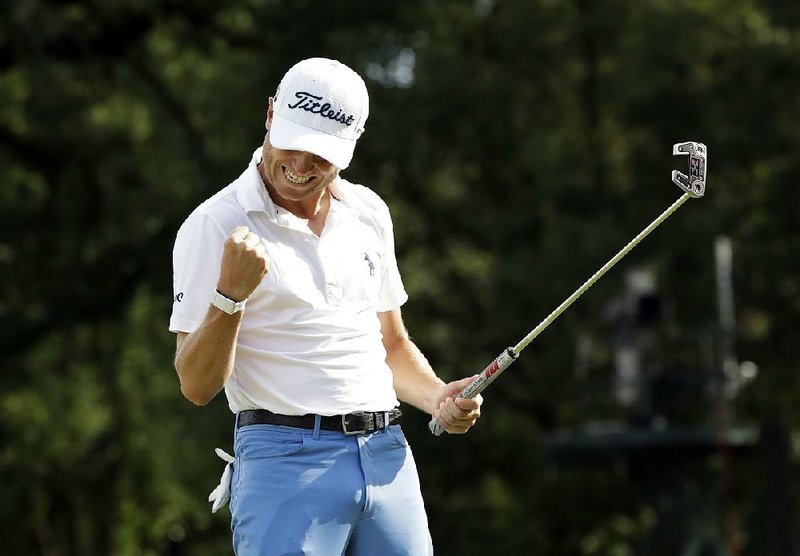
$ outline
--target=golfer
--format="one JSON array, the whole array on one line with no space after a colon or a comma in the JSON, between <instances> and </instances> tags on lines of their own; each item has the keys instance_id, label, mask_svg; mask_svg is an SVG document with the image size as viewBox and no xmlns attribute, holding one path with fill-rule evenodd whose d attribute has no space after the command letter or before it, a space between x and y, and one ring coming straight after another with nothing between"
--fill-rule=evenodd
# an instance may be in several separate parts
<instances>
[{"instance_id":1,"label":"golfer","mask_svg":"<svg viewBox=\"0 0 800 556\"><path fill-rule=\"evenodd\" d=\"M395 258L392 222L387 206L373 191L339 177L349 164L368 117L368 94L363 80L347 66L330 59L314 58L301 61L286 73L267 109L264 140L239 178L197 207L179 229L174 248L174 303L169 328L177 334L176 368L184 396L197 405L206 405L223 387L235 418L234 456L211 498L218 508L230 496L234 552L240 556L291 554L336 555L426 555L433 551L414 458L400 426L400 400L429 413L449 433L465 433L480 416L481 398L453 399L473 377L445 384L411 340L402 321L400 307L407 299Z\"/></svg>"}]
</instances>

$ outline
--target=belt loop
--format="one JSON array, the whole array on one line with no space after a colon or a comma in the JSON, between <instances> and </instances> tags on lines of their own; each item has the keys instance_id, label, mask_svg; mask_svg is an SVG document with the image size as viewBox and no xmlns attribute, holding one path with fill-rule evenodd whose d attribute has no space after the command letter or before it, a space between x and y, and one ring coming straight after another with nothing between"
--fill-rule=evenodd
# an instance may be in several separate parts
<instances>
[{"instance_id":1,"label":"belt loop","mask_svg":"<svg viewBox=\"0 0 800 556\"><path fill-rule=\"evenodd\" d=\"M387 411L383 413L384 419L383 426L384 430L387 430L389 426L389 419L390 421L389 412Z\"/></svg>"},{"instance_id":2,"label":"belt loop","mask_svg":"<svg viewBox=\"0 0 800 556\"><path fill-rule=\"evenodd\" d=\"M319 414L315 414L314 425L313 440L319 440L321 421L321 417Z\"/></svg>"}]
</instances>

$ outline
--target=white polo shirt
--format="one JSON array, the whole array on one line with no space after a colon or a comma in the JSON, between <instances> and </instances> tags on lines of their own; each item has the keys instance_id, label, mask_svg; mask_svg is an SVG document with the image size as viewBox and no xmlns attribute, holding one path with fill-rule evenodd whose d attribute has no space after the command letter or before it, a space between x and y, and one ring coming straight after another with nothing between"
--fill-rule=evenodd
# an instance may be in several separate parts
<instances>
[{"instance_id":1,"label":"white polo shirt","mask_svg":"<svg viewBox=\"0 0 800 556\"><path fill-rule=\"evenodd\" d=\"M377 312L398 309L407 299L395 259L392 223L388 208L375 192L337 177L330 190L334 193L324 229L319 237L310 231L305 221L272 203L256 167L262 156L259 147L243 175L192 211L178 232L173 254L174 276L174 300L170 331L192 333L203 321L218 280L224 240L235 227L244 225L263 238L270 264L268 274L246 303L238 338L233 372L224 387L232 412L261 408L289 415L312 413L331 415L360 411L385 411L398 405L383 344Z\"/></svg>"}]
</instances>

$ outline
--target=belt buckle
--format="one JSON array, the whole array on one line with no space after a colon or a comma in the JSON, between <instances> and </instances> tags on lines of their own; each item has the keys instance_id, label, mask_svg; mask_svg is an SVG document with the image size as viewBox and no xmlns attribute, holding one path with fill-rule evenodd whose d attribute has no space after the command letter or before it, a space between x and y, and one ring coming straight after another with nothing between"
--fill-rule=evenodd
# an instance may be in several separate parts
<instances>
[{"instance_id":1,"label":"belt buckle","mask_svg":"<svg viewBox=\"0 0 800 556\"><path fill-rule=\"evenodd\" d=\"M366 427L366 417L365 419L366 412L352 412L354 413L343 415L341 416L342 424L342 428L345 435L351 435L364 434L368 432L367 428L356 430L349 430L348 425L348 417L360 417L364 425L362 426Z\"/></svg>"}]
</instances>

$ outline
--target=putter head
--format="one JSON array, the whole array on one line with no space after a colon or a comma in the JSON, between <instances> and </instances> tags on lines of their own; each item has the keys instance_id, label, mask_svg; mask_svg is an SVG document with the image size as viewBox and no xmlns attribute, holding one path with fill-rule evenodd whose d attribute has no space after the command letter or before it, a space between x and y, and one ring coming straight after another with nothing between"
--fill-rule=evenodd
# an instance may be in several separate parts
<instances>
[{"instance_id":1,"label":"putter head","mask_svg":"<svg viewBox=\"0 0 800 556\"><path fill-rule=\"evenodd\" d=\"M689 176L676 170L672 170L672 181L693 198L698 198L704 195L706 183L707 155L707 148L703 143L693 142L676 143L673 147L673 155L689 155Z\"/></svg>"}]
</instances>

